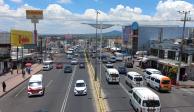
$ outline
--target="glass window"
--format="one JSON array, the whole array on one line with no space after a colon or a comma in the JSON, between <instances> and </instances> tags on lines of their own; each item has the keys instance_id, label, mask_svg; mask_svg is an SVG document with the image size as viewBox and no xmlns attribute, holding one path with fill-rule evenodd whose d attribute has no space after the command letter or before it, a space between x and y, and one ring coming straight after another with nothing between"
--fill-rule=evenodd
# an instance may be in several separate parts
<instances>
[{"instance_id":1,"label":"glass window","mask_svg":"<svg viewBox=\"0 0 194 112\"><path fill-rule=\"evenodd\" d=\"M142 81L143 80L142 77L135 77L134 80L137 81Z\"/></svg>"},{"instance_id":2,"label":"glass window","mask_svg":"<svg viewBox=\"0 0 194 112\"><path fill-rule=\"evenodd\" d=\"M156 79L155 78L155 82L160 83L160 80Z\"/></svg>"},{"instance_id":3,"label":"glass window","mask_svg":"<svg viewBox=\"0 0 194 112\"><path fill-rule=\"evenodd\" d=\"M29 86L34 87L42 85L41 84L41 82L29 82Z\"/></svg>"},{"instance_id":4,"label":"glass window","mask_svg":"<svg viewBox=\"0 0 194 112\"><path fill-rule=\"evenodd\" d=\"M76 83L76 87L85 87L85 83Z\"/></svg>"},{"instance_id":5,"label":"glass window","mask_svg":"<svg viewBox=\"0 0 194 112\"><path fill-rule=\"evenodd\" d=\"M151 77L151 79L153 82L155 78Z\"/></svg>"},{"instance_id":6,"label":"glass window","mask_svg":"<svg viewBox=\"0 0 194 112\"><path fill-rule=\"evenodd\" d=\"M169 84L170 82L170 80L164 80L163 79L162 84Z\"/></svg>"},{"instance_id":7,"label":"glass window","mask_svg":"<svg viewBox=\"0 0 194 112\"><path fill-rule=\"evenodd\" d=\"M146 107L159 107L160 105L160 104L159 100L144 100L143 102L143 106Z\"/></svg>"}]
</instances>

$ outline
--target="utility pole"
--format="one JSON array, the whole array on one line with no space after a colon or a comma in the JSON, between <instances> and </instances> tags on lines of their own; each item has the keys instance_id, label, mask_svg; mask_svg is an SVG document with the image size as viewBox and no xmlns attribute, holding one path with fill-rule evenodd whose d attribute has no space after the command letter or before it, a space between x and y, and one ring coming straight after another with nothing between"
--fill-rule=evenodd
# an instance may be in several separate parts
<instances>
[{"instance_id":1,"label":"utility pole","mask_svg":"<svg viewBox=\"0 0 194 112\"><path fill-rule=\"evenodd\" d=\"M178 68L177 72L176 83L179 84L180 71L181 67L182 54L183 50L183 44L185 33L185 29L186 21L190 21L189 20L187 17L187 14L191 11L177 11L181 14L184 14L184 19L182 20L184 23L183 22L183 26L182 39L180 47L179 58Z\"/></svg>"},{"instance_id":2,"label":"utility pole","mask_svg":"<svg viewBox=\"0 0 194 112\"><path fill-rule=\"evenodd\" d=\"M98 14L100 14L100 12L96 11L96 43L95 48L96 46L96 53L95 51L96 56L95 63L95 75L94 80L97 81L97 41L98 37L97 39L98 34L97 36L98 23Z\"/></svg>"}]
</instances>

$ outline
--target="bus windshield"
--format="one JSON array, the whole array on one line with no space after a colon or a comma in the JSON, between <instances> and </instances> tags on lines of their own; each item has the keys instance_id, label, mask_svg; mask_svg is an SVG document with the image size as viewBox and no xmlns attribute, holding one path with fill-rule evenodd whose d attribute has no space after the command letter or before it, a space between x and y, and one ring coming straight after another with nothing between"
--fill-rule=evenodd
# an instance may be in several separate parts
<instances>
[{"instance_id":1,"label":"bus windshield","mask_svg":"<svg viewBox=\"0 0 194 112\"><path fill-rule=\"evenodd\" d=\"M160 104L159 100L144 100L143 102L143 106L146 107L159 107L160 105Z\"/></svg>"}]
</instances>

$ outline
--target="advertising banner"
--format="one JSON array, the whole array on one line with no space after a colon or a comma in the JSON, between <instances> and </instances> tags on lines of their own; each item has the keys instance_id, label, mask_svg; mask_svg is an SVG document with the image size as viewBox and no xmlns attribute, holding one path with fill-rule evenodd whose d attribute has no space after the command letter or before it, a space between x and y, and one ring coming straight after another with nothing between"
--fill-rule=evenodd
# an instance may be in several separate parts
<instances>
[{"instance_id":1,"label":"advertising banner","mask_svg":"<svg viewBox=\"0 0 194 112\"><path fill-rule=\"evenodd\" d=\"M32 39L33 41L33 33L30 31L16 30L11 30L11 44L14 46L23 46L25 44L32 44L33 43Z\"/></svg>"},{"instance_id":2,"label":"advertising banner","mask_svg":"<svg viewBox=\"0 0 194 112\"><path fill-rule=\"evenodd\" d=\"M26 18L28 19L32 19L36 20L39 19L43 19L43 10L26 10Z\"/></svg>"}]
</instances>

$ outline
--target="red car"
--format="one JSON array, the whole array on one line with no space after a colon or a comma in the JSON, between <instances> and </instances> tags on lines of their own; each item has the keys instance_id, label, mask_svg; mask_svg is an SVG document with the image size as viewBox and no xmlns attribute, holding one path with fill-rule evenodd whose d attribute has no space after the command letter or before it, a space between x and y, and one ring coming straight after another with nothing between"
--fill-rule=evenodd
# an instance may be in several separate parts
<instances>
[{"instance_id":1,"label":"red car","mask_svg":"<svg viewBox=\"0 0 194 112\"><path fill-rule=\"evenodd\" d=\"M57 63L56 65L56 69L62 69L63 68L63 64L61 63Z\"/></svg>"}]
</instances>

